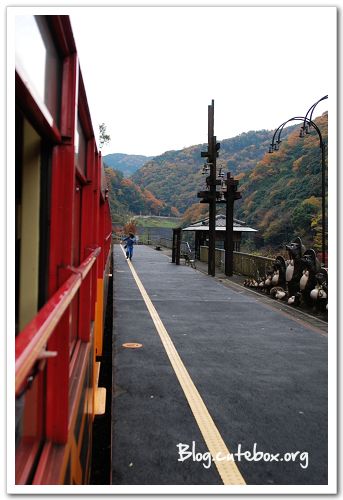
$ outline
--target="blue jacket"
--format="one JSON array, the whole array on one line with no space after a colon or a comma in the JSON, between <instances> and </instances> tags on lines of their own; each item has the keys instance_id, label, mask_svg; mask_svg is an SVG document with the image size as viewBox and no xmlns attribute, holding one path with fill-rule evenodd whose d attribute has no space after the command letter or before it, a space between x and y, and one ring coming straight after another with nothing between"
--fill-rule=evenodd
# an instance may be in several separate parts
<instances>
[{"instance_id":1,"label":"blue jacket","mask_svg":"<svg viewBox=\"0 0 343 500\"><path fill-rule=\"evenodd\" d=\"M123 240L126 244L129 247L133 247L133 244L136 243L136 238L131 238L130 236L123 239Z\"/></svg>"}]
</instances>

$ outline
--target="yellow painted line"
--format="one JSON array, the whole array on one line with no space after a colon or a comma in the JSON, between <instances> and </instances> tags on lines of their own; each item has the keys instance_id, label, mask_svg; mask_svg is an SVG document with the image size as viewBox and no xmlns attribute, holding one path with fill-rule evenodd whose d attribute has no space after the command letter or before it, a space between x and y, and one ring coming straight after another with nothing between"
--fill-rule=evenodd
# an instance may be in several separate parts
<instances>
[{"instance_id":1,"label":"yellow painted line","mask_svg":"<svg viewBox=\"0 0 343 500\"><path fill-rule=\"evenodd\" d=\"M220 434L188 372L179 355L167 331L131 262L127 260L130 269L153 321L177 377L192 411L209 451L213 457L220 456L229 456L230 452ZM214 461L222 480L225 485L241 485L246 484L235 462L227 460ZM125 254L122 245L121 247L125 257Z\"/></svg>"}]
</instances>

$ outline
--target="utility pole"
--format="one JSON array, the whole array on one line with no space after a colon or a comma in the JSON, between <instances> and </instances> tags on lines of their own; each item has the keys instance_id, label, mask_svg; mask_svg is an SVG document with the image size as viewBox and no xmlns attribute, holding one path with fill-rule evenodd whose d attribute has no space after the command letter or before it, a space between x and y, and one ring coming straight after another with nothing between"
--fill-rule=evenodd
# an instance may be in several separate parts
<instances>
[{"instance_id":1,"label":"utility pole","mask_svg":"<svg viewBox=\"0 0 343 500\"><path fill-rule=\"evenodd\" d=\"M206 178L207 190L198 193L198 197L203 198L202 203L209 203L209 237L208 260L208 274L210 275L215 276L215 241L216 219L216 205L217 193L216 188L217 184L216 173L216 159L220 148L220 144L216 142L216 138L214 135L214 99L208 107L208 150L200 153L202 158L207 158L207 166L209 169L209 176Z\"/></svg>"}]
</instances>

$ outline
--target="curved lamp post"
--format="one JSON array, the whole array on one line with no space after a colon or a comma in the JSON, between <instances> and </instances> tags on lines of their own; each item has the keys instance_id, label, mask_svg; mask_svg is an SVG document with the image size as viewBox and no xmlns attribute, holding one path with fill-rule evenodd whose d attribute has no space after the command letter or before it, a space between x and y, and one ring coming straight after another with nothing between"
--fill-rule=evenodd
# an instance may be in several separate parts
<instances>
[{"instance_id":1,"label":"curved lamp post","mask_svg":"<svg viewBox=\"0 0 343 500\"><path fill-rule=\"evenodd\" d=\"M325 143L323 142L321 134L320 135L321 161L322 167L322 223L322 261L325 267L325 262L326 252L325 254L326 246L326 237L325 230L326 226L325 215L326 211L325 202ZM304 134L310 134L310 128L313 124L312 119L313 113L317 105L322 101L328 99L328 95L325 95L311 106L306 113L304 122L300 132L300 136L304 138ZM320 133L318 128L316 131ZM309 116L309 122L307 123L308 118Z\"/></svg>"},{"instance_id":2,"label":"curved lamp post","mask_svg":"<svg viewBox=\"0 0 343 500\"><path fill-rule=\"evenodd\" d=\"M291 118L280 125L275 131L269 149L269 154L279 150L279 144L282 142L281 135L284 128L290 121L302 121L303 124L300 130L300 137L304 137L305 135L310 133L311 126L317 133L319 137L321 153L321 172L322 176L321 183L322 213L322 265L325 266L326 246L326 240L325 235L326 231L325 214L326 213L325 206L325 170L326 166L325 159L325 145L319 128L312 120L313 112L318 103L328 98L327 94L310 107L305 116L306 117L299 116Z\"/></svg>"},{"instance_id":3,"label":"curved lamp post","mask_svg":"<svg viewBox=\"0 0 343 500\"><path fill-rule=\"evenodd\" d=\"M303 127L302 127L306 134L310 133L309 132L309 129L306 129L305 119L306 121L308 118L308 116L310 113L309 120L312 121L313 112L317 105L322 101L328 98L328 94L320 99L309 108L305 116Z\"/></svg>"}]
</instances>

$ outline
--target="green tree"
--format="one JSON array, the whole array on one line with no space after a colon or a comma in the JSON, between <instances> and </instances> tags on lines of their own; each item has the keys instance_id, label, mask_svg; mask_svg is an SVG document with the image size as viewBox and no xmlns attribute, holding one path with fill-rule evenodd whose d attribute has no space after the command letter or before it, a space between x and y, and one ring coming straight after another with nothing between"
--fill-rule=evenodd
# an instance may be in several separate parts
<instances>
[{"instance_id":1,"label":"green tree","mask_svg":"<svg viewBox=\"0 0 343 500\"><path fill-rule=\"evenodd\" d=\"M100 149L102 148L104 144L106 144L110 143L111 139L110 135L106 134L106 125L103 123L99 125L99 133Z\"/></svg>"}]
</instances>

